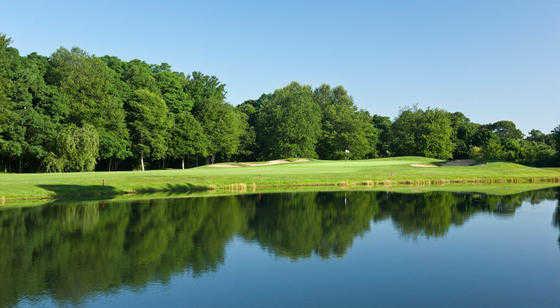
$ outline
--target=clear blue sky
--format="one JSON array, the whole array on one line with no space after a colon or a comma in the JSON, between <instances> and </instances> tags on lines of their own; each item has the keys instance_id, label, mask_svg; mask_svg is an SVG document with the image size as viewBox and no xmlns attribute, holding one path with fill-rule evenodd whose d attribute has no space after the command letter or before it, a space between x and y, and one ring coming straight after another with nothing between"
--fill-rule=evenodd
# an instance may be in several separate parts
<instances>
[{"instance_id":1,"label":"clear blue sky","mask_svg":"<svg viewBox=\"0 0 560 308\"><path fill-rule=\"evenodd\" d=\"M395 116L400 107L417 103L421 106L438 106L453 111L461 111L479 123L512 118L525 132L532 127L547 131L560 123L560 0L498 1L494 0L446 1L397 0L377 1L195 1L0 1L0 30L13 38L15 47L25 54L34 51L47 55L60 46L77 46L97 55L111 54L126 59L140 58L151 63L168 62L177 70L187 72L197 70L218 76L227 85L229 102L236 104L282 86L293 80L316 86L324 82L346 87L359 106L372 112Z\"/></svg>"}]
</instances>

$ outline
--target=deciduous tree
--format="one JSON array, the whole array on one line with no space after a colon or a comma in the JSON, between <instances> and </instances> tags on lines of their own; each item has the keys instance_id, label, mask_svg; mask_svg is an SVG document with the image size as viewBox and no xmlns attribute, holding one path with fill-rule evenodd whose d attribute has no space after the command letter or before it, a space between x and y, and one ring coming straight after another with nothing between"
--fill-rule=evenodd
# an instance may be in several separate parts
<instances>
[{"instance_id":1,"label":"deciduous tree","mask_svg":"<svg viewBox=\"0 0 560 308\"><path fill-rule=\"evenodd\" d=\"M151 92L147 89L139 89L134 92L134 97L126 104L127 118L133 144L133 150L135 155L139 160L141 170L145 171L145 158L150 158L156 160L164 158L167 150L167 131L170 123L167 114L168 110L163 99L156 93Z\"/></svg>"},{"instance_id":2,"label":"deciduous tree","mask_svg":"<svg viewBox=\"0 0 560 308\"><path fill-rule=\"evenodd\" d=\"M265 95L260 98L259 106L256 117L256 139L260 149L262 149L262 158L269 159L275 159L285 157L317 157L315 150L321 131L321 113L320 108L314 100L311 87L292 82L287 86L277 90L271 95Z\"/></svg>"}]
</instances>

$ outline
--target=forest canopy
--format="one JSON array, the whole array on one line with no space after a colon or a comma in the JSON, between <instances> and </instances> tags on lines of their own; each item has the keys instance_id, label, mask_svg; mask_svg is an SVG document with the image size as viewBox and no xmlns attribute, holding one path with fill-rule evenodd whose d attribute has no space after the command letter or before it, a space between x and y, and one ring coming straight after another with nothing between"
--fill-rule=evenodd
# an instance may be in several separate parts
<instances>
[{"instance_id":1,"label":"forest canopy","mask_svg":"<svg viewBox=\"0 0 560 308\"><path fill-rule=\"evenodd\" d=\"M481 161L509 161L538 166L558 165L560 161L560 125L550 132L532 130L525 136L511 120L480 124L473 122L463 114L435 108L422 109L415 107L404 108L395 119L362 110L343 87L324 84L316 88L294 82L272 92L234 106L226 101L226 86L216 77L197 72L186 74L172 70L169 64L150 64L138 59L125 61L113 56L96 56L78 48L60 48L48 57L34 53L23 56L13 47L8 36L0 34L0 169L5 172L46 172L175 168L232 160L248 161L295 157L327 159L360 159L391 156L416 155L444 159L475 159Z\"/></svg>"}]
</instances>

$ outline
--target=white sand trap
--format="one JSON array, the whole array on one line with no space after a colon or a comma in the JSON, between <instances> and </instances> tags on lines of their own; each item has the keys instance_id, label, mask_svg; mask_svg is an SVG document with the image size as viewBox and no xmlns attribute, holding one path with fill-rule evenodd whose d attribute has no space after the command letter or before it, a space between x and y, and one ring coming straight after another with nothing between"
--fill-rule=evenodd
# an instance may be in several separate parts
<instances>
[{"instance_id":1,"label":"white sand trap","mask_svg":"<svg viewBox=\"0 0 560 308\"><path fill-rule=\"evenodd\" d=\"M282 159L279 160L275 160L263 162L244 162L235 164L223 163L211 165L208 167L225 168L250 167L268 166L273 165L283 164L294 163L298 163L310 161L307 159L298 159L294 161L290 161Z\"/></svg>"},{"instance_id":2,"label":"white sand trap","mask_svg":"<svg viewBox=\"0 0 560 308\"><path fill-rule=\"evenodd\" d=\"M428 164L411 164L410 166L414 167L425 168L437 168L437 166L436 165Z\"/></svg>"},{"instance_id":3,"label":"white sand trap","mask_svg":"<svg viewBox=\"0 0 560 308\"><path fill-rule=\"evenodd\" d=\"M254 162L240 163L241 165L248 166L253 166L251 167L257 166L261 166L276 165L280 164L297 163L310 161L307 159L298 159L294 161L290 161L282 159L279 160L275 160L264 162Z\"/></svg>"},{"instance_id":4,"label":"white sand trap","mask_svg":"<svg viewBox=\"0 0 560 308\"><path fill-rule=\"evenodd\" d=\"M209 165L209 167L218 168L237 168L241 166L237 165L236 165L224 163L225 164L215 164Z\"/></svg>"}]
</instances>

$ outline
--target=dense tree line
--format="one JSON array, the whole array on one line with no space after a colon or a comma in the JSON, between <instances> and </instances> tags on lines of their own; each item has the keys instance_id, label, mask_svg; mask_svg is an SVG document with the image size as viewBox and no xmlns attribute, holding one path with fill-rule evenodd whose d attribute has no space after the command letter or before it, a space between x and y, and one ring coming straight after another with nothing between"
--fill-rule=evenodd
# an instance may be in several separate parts
<instances>
[{"instance_id":1,"label":"dense tree line","mask_svg":"<svg viewBox=\"0 0 560 308\"><path fill-rule=\"evenodd\" d=\"M510 121L482 124L473 123L465 115L432 108L424 110L415 107L402 110L395 120L359 109L345 88L325 85L315 88L293 82L282 88L234 106L226 102L226 87L216 77L194 72L189 75L174 71L166 63L155 65L139 60L124 61L112 56L97 57L77 48L70 49L60 48L48 57L33 53L22 57L6 35L0 35L0 166L4 172L71 171L176 168L228 160L256 160L298 157L329 159L355 159L407 155L418 155L444 159L472 158L483 161L505 160L533 165L552 165L560 162L560 125L548 134L534 129L526 136Z\"/></svg>"}]
</instances>

